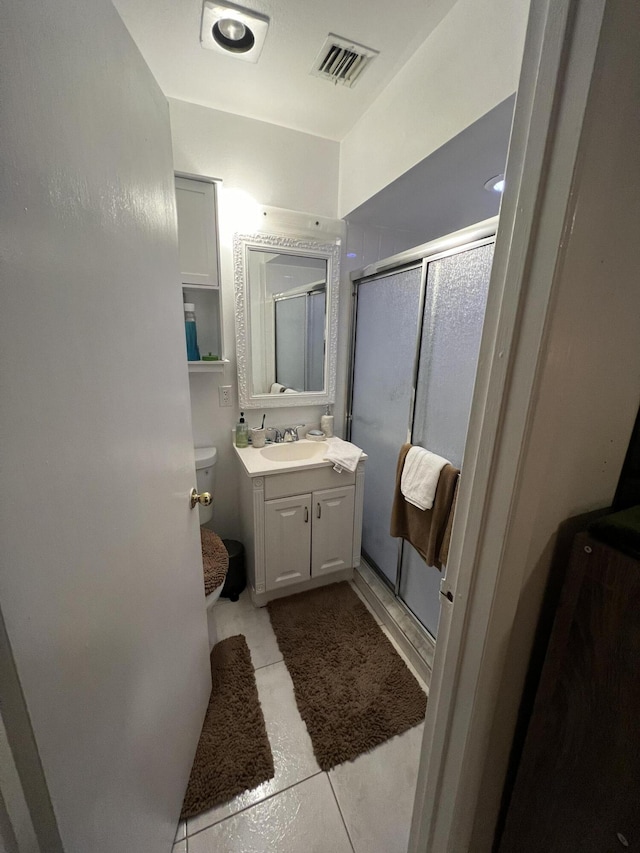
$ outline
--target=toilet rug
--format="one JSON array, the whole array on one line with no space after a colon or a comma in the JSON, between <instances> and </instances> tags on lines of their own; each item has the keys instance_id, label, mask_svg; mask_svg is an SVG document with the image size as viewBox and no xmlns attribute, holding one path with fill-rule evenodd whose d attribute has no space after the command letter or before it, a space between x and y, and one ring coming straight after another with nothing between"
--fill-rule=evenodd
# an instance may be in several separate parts
<instances>
[{"instance_id":1,"label":"toilet rug","mask_svg":"<svg viewBox=\"0 0 640 853\"><path fill-rule=\"evenodd\" d=\"M261 707L250 653L244 636L236 635L223 640L215 645L211 653L212 690L182 809L181 819L193 817L274 777L274 764Z\"/></svg>"},{"instance_id":2,"label":"toilet rug","mask_svg":"<svg viewBox=\"0 0 640 853\"><path fill-rule=\"evenodd\" d=\"M204 576L205 596L207 596L220 586L226 579L229 563L229 556L222 540L215 532L205 527L200 527Z\"/></svg>"}]
</instances>

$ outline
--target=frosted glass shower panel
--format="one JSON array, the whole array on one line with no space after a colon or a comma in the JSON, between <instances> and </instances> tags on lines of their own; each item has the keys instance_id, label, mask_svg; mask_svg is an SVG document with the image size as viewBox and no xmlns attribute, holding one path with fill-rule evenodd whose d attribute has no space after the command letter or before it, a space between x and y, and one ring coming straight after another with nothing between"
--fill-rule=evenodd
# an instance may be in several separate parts
<instances>
[{"instance_id":1,"label":"frosted glass shower panel","mask_svg":"<svg viewBox=\"0 0 640 853\"><path fill-rule=\"evenodd\" d=\"M461 467L471 406L494 249L494 242L429 263L422 338L412 441L450 460L454 466Z\"/></svg>"},{"instance_id":2,"label":"frosted glass shower panel","mask_svg":"<svg viewBox=\"0 0 640 853\"><path fill-rule=\"evenodd\" d=\"M364 512L362 549L365 554L391 582L395 584L398 555L398 541L390 536L390 520L394 489L396 465L400 447L407 439L413 384L414 364L418 330L422 268L417 268L391 274L359 285L358 292L353 391L351 440L366 451L369 456L365 481Z\"/></svg>"},{"instance_id":3,"label":"frosted glass shower panel","mask_svg":"<svg viewBox=\"0 0 640 853\"><path fill-rule=\"evenodd\" d=\"M275 302L275 344L276 359L275 381L289 388L299 391L305 390L305 350L306 304L307 300L305 294Z\"/></svg>"},{"instance_id":4,"label":"frosted glass shower panel","mask_svg":"<svg viewBox=\"0 0 640 853\"><path fill-rule=\"evenodd\" d=\"M494 247L493 242L430 263L428 269L412 441L448 459L457 467L462 466L483 325ZM406 544L403 551L399 596L432 635L436 636L440 605L439 587L441 572L433 566L427 566L411 546Z\"/></svg>"},{"instance_id":5,"label":"frosted glass shower panel","mask_svg":"<svg viewBox=\"0 0 640 853\"><path fill-rule=\"evenodd\" d=\"M399 593L400 597L432 636L436 637L440 610L440 582L443 574L435 567L425 565L425 561L409 542L404 542L402 556L402 569Z\"/></svg>"}]
</instances>

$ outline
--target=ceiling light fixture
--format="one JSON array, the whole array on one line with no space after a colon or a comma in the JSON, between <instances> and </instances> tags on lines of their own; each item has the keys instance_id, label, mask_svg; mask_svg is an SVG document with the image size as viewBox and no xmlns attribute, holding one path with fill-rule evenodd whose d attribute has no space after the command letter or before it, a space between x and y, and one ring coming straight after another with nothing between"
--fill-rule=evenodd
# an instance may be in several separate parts
<instances>
[{"instance_id":1,"label":"ceiling light fixture","mask_svg":"<svg viewBox=\"0 0 640 853\"><path fill-rule=\"evenodd\" d=\"M484 188L489 191L491 191L499 193L503 193L505 185L505 178L503 173L499 175L495 176L489 180L484 184Z\"/></svg>"},{"instance_id":2,"label":"ceiling light fixture","mask_svg":"<svg viewBox=\"0 0 640 853\"><path fill-rule=\"evenodd\" d=\"M254 63L258 61L268 29L269 19L256 13L231 4L205 0L201 26L201 43L202 47Z\"/></svg>"}]
</instances>

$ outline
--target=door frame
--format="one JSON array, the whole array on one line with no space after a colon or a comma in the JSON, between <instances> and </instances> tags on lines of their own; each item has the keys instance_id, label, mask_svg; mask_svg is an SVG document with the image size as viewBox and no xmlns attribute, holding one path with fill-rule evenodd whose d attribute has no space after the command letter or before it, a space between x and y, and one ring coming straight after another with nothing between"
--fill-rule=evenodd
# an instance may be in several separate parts
<instances>
[{"instance_id":1,"label":"door frame","mask_svg":"<svg viewBox=\"0 0 640 853\"><path fill-rule=\"evenodd\" d=\"M506 556L504 543L514 521L514 504L520 493L522 456L533 425L543 357L556 302L563 263L572 227L572 194L579 147L607 0L532 0L506 174L507 182L503 200L465 458L465 477L461 483L447 574L454 602L438 638L421 757L409 848L410 853L485 853L492 841L487 835L481 844L473 836L481 794L487 807L486 785L492 788L486 823L495 826L513 728L506 725L499 734L505 752L489 761L489 746L512 624L528 608L537 610L538 601L527 602L514 554ZM523 542L518 556L526 561L527 543ZM563 434L558 440L569 442L571 437Z\"/></svg>"}]
</instances>

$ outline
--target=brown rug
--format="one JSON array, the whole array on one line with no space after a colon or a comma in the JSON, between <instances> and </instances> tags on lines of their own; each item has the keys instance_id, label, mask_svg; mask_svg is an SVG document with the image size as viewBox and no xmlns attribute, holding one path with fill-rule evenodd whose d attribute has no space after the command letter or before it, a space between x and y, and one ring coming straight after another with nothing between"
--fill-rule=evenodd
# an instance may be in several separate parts
<instances>
[{"instance_id":1,"label":"brown rug","mask_svg":"<svg viewBox=\"0 0 640 853\"><path fill-rule=\"evenodd\" d=\"M274 776L274 764L258 694L250 653L244 636L237 635L217 643L211 653L212 690L182 809L181 819L192 817L268 780Z\"/></svg>"},{"instance_id":2,"label":"brown rug","mask_svg":"<svg viewBox=\"0 0 640 853\"><path fill-rule=\"evenodd\" d=\"M315 755L322 770L328 770L338 764L350 760L421 722L425 716L426 696L402 659L348 583L343 582L270 602L267 606L280 649L293 681L297 705L309 731Z\"/></svg>"},{"instance_id":3,"label":"brown rug","mask_svg":"<svg viewBox=\"0 0 640 853\"><path fill-rule=\"evenodd\" d=\"M229 562L229 556L222 540L215 532L205 527L200 527L204 577L205 596L207 596L220 586L226 580Z\"/></svg>"}]
</instances>

